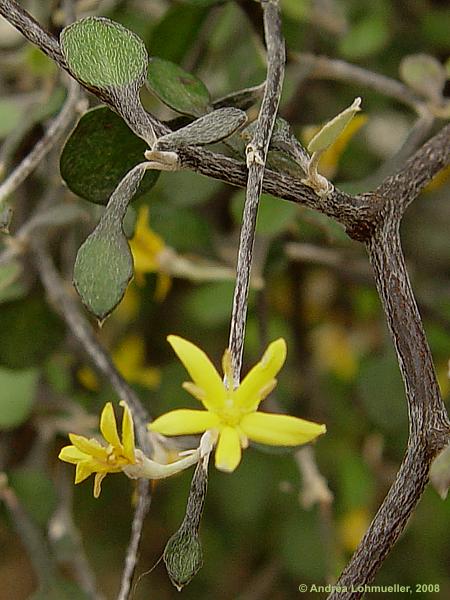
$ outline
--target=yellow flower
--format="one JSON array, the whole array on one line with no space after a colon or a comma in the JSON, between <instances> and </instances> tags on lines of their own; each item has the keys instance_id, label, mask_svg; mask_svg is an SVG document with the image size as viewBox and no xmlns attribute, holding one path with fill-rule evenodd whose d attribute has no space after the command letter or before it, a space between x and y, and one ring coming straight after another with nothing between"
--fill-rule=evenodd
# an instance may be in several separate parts
<instances>
[{"instance_id":1,"label":"yellow flower","mask_svg":"<svg viewBox=\"0 0 450 600\"><path fill-rule=\"evenodd\" d=\"M171 278L162 267L161 258L163 254L167 249L163 239L149 227L149 210L148 206L142 206L139 211L134 235L130 242L130 247L133 255L135 276L138 284L143 285L145 273L157 273L158 277L155 295L156 299L162 301L166 296L171 286Z\"/></svg>"},{"instance_id":2,"label":"yellow flower","mask_svg":"<svg viewBox=\"0 0 450 600\"><path fill-rule=\"evenodd\" d=\"M94 491L94 497L98 498L101 491L101 482L108 473L114 473L122 471L127 465L132 465L136 464L133 420L127 404L123 403L124 410L122 424L122 441L119 436L114 411L111 403L107 403L102 412L100 422L100 429L107 445L103 445L95 439L87 439L86 437L74 434L68 434L72 444L63 448L58 457L64 461L76 465L75 485L81 482L95 472Z\"/></svg>"},{"instance_id":3,"label":"yellow flower","mask_svg":"<svg viewBox=\"0 0 450 600\"><path fill-rule=\"evenodd\" d=\"M206 410L181 409L172 411L158 418L148 426L150 430L166 435L182 435L195 434L211 430L219 432L215 456L216 467L220 470L228 472L234 471L240 463L242 449L247 447L249 440L259 443L277 446L295 446L309 442L326 431L326 426L286 415L257 412L260 403L274 388L277 382L275 377L283 365L286 357L286 342L280 338L269 345L260 362L257 363L238 386L234 385L230 353L227 349L223 356L222 364L225 377L225 384L205 353L192 343L177 336L170 335L168 341L192 378L192 382L184 382L183 387L201 402Z\"/></svg>"}]
</instances>

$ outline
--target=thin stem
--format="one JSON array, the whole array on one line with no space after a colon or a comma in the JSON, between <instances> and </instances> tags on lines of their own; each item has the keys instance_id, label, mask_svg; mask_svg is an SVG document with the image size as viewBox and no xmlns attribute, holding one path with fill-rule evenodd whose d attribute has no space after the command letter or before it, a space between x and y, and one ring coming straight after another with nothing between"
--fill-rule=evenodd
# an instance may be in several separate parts
<instances>
[{"instance_id":1,"label":"thin stem","mask_svg":"<svg viewBox=\"0 0 450 600\"><path fill-rule=\"evenodd\" d=\"M35 145L31 151L12 172L0 186L0 204L16 190L35 169L48 153L55 145L70 125L75 115L79 109L79 103L81 96L81 89L77 82L70 80L68 87L68 94L65 102L59 114L53 121L41 139Z\"/></svg>"},{"instance_id":2,"label":"thin stem","mask_svg":"<svg viewBox=\"0 0 450 600\"><path fill-rule=\"evenodd\" d=\"M268 66L265 91L253 139L247 147L248 169L248 179L242 226L239 245L237 265L237 272L230 329L229 346L232 358L235 385L239 383L242 361L250 275L252 262L257 213L259 201L262 190L266 159L280 99L284 74L285 52L278 4L277 0L263 0L261 4L263 9L265 34Z\"/></svg>"},{"instance_id":3,"label":"thin stem","mask_svg":"<svg viewBox=\"0 0 450 600\"><path fill-rule=\"evenodd\" d=\"M124 566L122 574L120 589L116 600L127 600L130 594L132 581L138 560L138 553L144 522L149 510L151 501L150 484L149 480L141 479L138 483L138 499L133 518L130 540L127 549Z\"/></svg>"}]
</instances>

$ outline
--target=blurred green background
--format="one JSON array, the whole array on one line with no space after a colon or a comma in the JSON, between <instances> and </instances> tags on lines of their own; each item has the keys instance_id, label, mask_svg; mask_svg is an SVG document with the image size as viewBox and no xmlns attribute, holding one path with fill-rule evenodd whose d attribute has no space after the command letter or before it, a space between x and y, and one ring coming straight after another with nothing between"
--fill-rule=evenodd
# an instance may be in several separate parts
<instances>
[{"instance_id":1,"label":"blurred green background","mask_svg":"<svg viewBox=\"0 0 450 600\"><path fill-rule=\"evenodd\" d=\"M383 499L401 461L407 438L407 411L400 375L363 247L348 239L340 227L318 213L265 195L259 217L255 270L266 285L251 292L244 368L256 363L268 342L282 335L288 342L288 358L274 395L284 411L327 424L328 433L314 447L318 467L334 496L333 503L304 507L302 478L292 454L248 449L238 470L230 476L211 469L209 489L201 530L205 566L181 594L186 600L207 598L248 600L297 598L299 583L324 584L337 578ZM92 481L73 487L73 469L56 458L69 430L89 434L105 401L116 400L113 391L96 376L47 301L29 256L0 268L0 465L26 514L20 531L2 505L0 509L0 600L22 600L36 594L38 583L23 524L27 522L59 567L56 598L86 598L77 585L73 562L80 540L104 598L116 597L132 518L133 484L121 475L107 476L99 500L92 498ZM412 127L416 116L406 105L357 84L309 78L290 52L325 54L398 79L400 61L407 55L426 52L444 64L449 54L450 9L445 1L282 0L283 26L289 52L281 112L300 138L362 96L364 117L346 143L327 158L327 175L343 189L366 189L363 181L391 160ZM188 378L164 338L174 332L202 346L217 366L227 342L234 281L192 281L190 274L176 277L161 270L138 277L117 310L98 333L153 417L177 407L196 406L180 384ZM202 79L214 99L265 80L265 62L255 1L79 0L78 15L99 14L110 17L142 36L151 55L170 60ZM162 174L155 187L132 204L136 212L149 205L151 227L160 242L196 267L206 259L226 270L233 267L244 192L190 172ZM404 250L431 347L443 395L449 399L448 361L450 357L449 187L443 175L409 209L402 227ZM42 133L44 121L60 109L64 89L53 64L0 21L0 138L7 171L25 155ZM414 594L420 598L450 598L450 505L430 485L408 527L376 577L375 584L439 584L440 592ZM154 485L152 506L145 527L137 575L152 570L137 583L133 598L178 598L159 559L167 541L183 519L191 472ZM63 272L69 276L77 249L94 225L100 210L61 187L55 151L14 196L12 231L17 230L40 200L51 192L58 201L79 205L86 215L85 222L51 232L52 249ZM22 2L55 33L62 27L59 2ZM146 107L165 120L177 116L148 92L142 92ZM154 296L162 277L169 290ZM1 236L0 243L5 250L8 236ZM318 599L326 594L301 594Z\"/></svg>"}]
</instances>

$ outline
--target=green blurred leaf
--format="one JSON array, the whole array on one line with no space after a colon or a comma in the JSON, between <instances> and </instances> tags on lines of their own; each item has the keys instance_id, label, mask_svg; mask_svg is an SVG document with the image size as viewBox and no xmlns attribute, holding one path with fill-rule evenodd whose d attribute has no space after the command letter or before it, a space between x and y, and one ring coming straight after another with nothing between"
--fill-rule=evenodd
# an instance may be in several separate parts
<instances>
[{"instance_id":1,"label":"green blurred leaf","mask_svg":"<svg viewBox=\"0 0 450 600\"><path fill-rule=\"evenodd\" d=\"M152 57L149 62L148 71L148 84L150 88L161 101L174 110L180 113L199 117L211 110L211 101L209 93L203 82L193 75L185 71L177 65L169 61L160 58Z\"/></svg>"},{"instance_id":2,"label":"green blurred leaf","mask_svg":"<svg viewBox=\"0 0 450 600\"><path fill-rule=\"evenodd\" d=\"M32 410L39 374L36 369L20 370L9 370L0 366L0 429L9 429L17 427L27 420Z\"/></svg>"},{"instance_id":3,"label":"green blurred leaf","mask_svg":"<svg viewBox=\"0 0 450 600\"><path fill-rule=\"evenodd\" d=\"M85 592L75 583L62 577L55 577L49 584L35 592L28 600L92 600L92 596Z\"/></svg>"},{"instance_id":4,"label":"green blurred leaf","mask_svg":"<svg viewBox=\"0 0 450 600\"><path fill-rule=\"evenodd\" d=\"M144 152L149 148L145 142L133 134L121 117L105 107L99 107L91 110L84 114L64 146L60 162L61 175L71 190L76 194L92 202L105 205L114 190L126 174L135 166L144 160ZM145 175L136 193L135 198L140 197L151 189L159 176L159 171L149 170Z\"/></svg>"},{"instance_id":5,"label":"green blurred leaf","mask_svg":"<svg viewBox=\"0 0 450 600\"><path fill-rule=\"evenodd\" d=\"M389 25L388 21L389 15L381 12L375 14L368 12L357 23L353 24L347 34L342 37L339 46L340 53L347 59L356 60L364 58L375 54L385 47L389 38Z\"/></svg>"},{"instance_id":6,"label":"green blurred leaf","mask_svg":"<svg viewBox=\"0 0 450 600\"><path fill-rule=\"evenodd\" d=\"M167 60L177 63L181 62L187 52L192 46L197 38L198 33L208 13L202 5L196 6L181 4L177 4L170 7L164 15L162 19L157 22L151 33L150 40L148 45L154 55Z\"/></svg>"},{"instance_id":7,"label":"green blurred leaf","mask_svg":"<svg viewBox=\"0 0 450 600\"><path fill-rule=\"evenodd\" d=\"M21 277L23 270L23 266L21 262L13 259L9 262L0 264L0 303L18 298L25 293L26 289L24 284L18 279Z\"/></svg>"},{"instance_id":8,"label":"green blurred leaf","mask_svg":"<svg viewBox=\"0 0 450 600\"><path fill-rule=\"evenodd\" d=\"M23 507L27 512L41 527L45 527L56 508L58 503L57 492L51 479L44 472L37 470L23 467L12 471L8 475L9 484L13 488L19 499Z\"/></svg>"},{"instance_id":9,"label":"green blurred leaf","mask_svg":"<svg viewBox=\"0 0 450 600\"><path fill-rule=\"evenodd\" d=\"M210 284L204 284L192 290L185 298L183 304L186 318L204 326L211 327L216 327L226 323L229 318L232 302L234 286L232 282L219 282Z\"/></svg>"},{"instance_id":10,"label":"green blurred leaf","mask_svg":"<svg viewBox=\"0 0 450 600\"><path fill-rule=\"evenodd\" d=\"M262 194L258 211L256 232L261 235L275 236L288 228L290 224L295 223L298 212L298 208L294 203L286 202L268 194ZM239 225L242 221L242 216L245 199L245 191L239 191L233 197L231 207L232 214L235 221Z\"/></svg>"},{"instance_id":11,"label":"green blurred leaf","mask_svg":"<svg viewBox=\"0 0 450 600\"><path fill-rule=\"evenodd\" d=\"M450 11L447 7L434 9L430 6L427 6L427 10L421 15L420 27L425 42L432 45L432 47L445 52L448 53L450 46L449 42L450 20Z\"/></svg>"},{"instance_id":12,"label":"green blurred leaf","mask_svg":"<svg viewBox=\"0 0 450 600\"><path fill-rule=\"evenodd\" d=\"M404 399L404 389L398 365L394 355L390 353L385 356L370 358L361 365L358 377L358 389L360 398L371 421L383 429L389 431L395 431L400 426L406 423L406 411Z\"/></svg>"},{"instance_id":13,"label":"green blurred leaf","mask_svg":"<svg viewBox=\"0 0 450 600\"><path fill-rule=\"evenodd\" d=\"M356 113L360 111L361 98L357 97L352 104L352 105L345 109L332 119L326 123L308 144L308 150L311 152L316 152L325 150L335 142L353 118Z\"/></svg>"},{"instance_id":14,"label":"green blurred leaf","mask_svg":"<svg viewBox=\"0 0 450 600\"><path fill-rule=\"evenodd\" d=\"M0 364L15 369L19 369L37 366L59 346L64 334L64 328L60 320L54 312L50 310L43 297L32 297L5 303L0 309L0 329L1 333L0 356ZM29 342L32 335L32 343Z\"/></svg>"},{"instance_id":15,"label":"green blurred leaf","mask_svg":"<svg viewBox=\"0 0 450 600\"><path fill-rule=\"evenodd\" d=\"M291 18L297 21L304 21L308 15L311 9L311 0L281 0L281 7L282 13Z\"/></svg>"},{"instance_id":16,"label":"green blurred leaf","mask_svg":"<svg viewBox=\"0 0 450 600\"><path fill-rule=\"evenodd\" d=\"M70 25L63 30L60 36L61 48L70 70L78 80L90 86L102 89L107 88L128 86L138 81L140 87L144 81L148 58L146 49L142 40L130 31L119 24L102 17L88 17Z\"/></svg>"},{"instance_id":17,"label":"green blurred leaf","mask_svg":"<svg viewBox=\"0 0 450 600\"><path fill-rule=\"evenodd\" d=\"M400 64L399 70L401 78L407 85L420 95L433 99L440 99L447 77L446 69L439 61L432 56L424 54L415 54L404 57Z\"/></svg>"},{"instance_id":18,"label":"green blurred leaf","mask_svg":"<svg viewBox=\"0 0 450 600\"><path fill-rule=\"evenodd\" d=\"M0 98L0 138L3 138L13 132L20 123L23 117L24 109L16 100L4 97L5 98Z\"/></svg>"}]
</instances>

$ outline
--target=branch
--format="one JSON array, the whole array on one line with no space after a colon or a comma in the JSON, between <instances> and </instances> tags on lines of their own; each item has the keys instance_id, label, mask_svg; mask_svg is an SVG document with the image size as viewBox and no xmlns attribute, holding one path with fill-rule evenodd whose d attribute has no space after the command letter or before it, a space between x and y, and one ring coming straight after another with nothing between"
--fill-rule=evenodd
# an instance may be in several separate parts
<instances>
[{"instance_id":1,"label":"branch","mask_svg":"<svg viewBox=\"0 0 450 600\"><path fill-rule=\"evenodd\" d=\"M407 451L394 482L364 537L336 585L350 588L370 583L406 525L416 506L428 481L429 469L434 457L449 443L450 423L440 393L433 366L431 355L406 269L400 243L399 230L400 217L394 213L398 210L396 196L388 200L391 209L386 214L384 221L376 230L367 245L375 276L376 283L394 343L406 391L410 429ZM349 592L331 593L329 600L359 599L364 592Z\"/></svg>"},{"instance_id":2,"label":"branch","mask_svg":"<svg viewBox=\"0 0 450 600\"><path fill-rule=\"evenodd\" d=\"M238 253L236 280L230 329L229 346L233 362L234 384L237 385L240 379L244 341L249 285L258 208L260 196L262 191L265 166L270 142L280 100L284 75L285 52L284 41L282 34L278 0L262 0L261 4L263 9L265 36L267 48L267 60L268 64L265 90L253 138L246 149L248 169L248 179Z\"/></svg>"}]
</instances>

